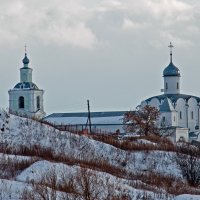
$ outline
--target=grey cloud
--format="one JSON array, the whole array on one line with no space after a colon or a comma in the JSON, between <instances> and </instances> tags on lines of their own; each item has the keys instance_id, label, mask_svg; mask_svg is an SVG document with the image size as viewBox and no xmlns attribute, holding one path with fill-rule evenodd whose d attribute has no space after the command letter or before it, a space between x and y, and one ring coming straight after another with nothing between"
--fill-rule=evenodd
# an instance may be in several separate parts
<instances>
[{"instance_id":1,"label":"grey cloud","mask_svg":"<svg viewBox=\"0 0 200 200\"><path fill-rule=\"evenodd\" d=\"M197 17L200 11L198 7L199 3L192 5L185 1L175 0L162 0L158 1L150 0L142 0L138 1L128 0L121 1L117 0L104 1L92 0L79 0L75 1L69 0L53 0L49 1L45 0L41 1L37 0L31 1L18 0L14 1L1 1L0 16L0 24L1 28L0 35L0 43L9 41L16 42L22 39L29 40L33 39L38 40L42 43L46 44L65 45L70 45L85 48L92 48L100 46L104 43L110 43L109 38L103 37L101 35L105 30L109 36L109 31L114 31L119 33L125 31L134 31L139 30L142 32L145 28L159 35L159 32L166 32L171 29L177 29L173 27L179 26L180 29L187 25L187 23L192 24L189 29L198 31ZM99 33L94 27L101 26L101 22L105 24L106 30L99 29ZM179 35L178 33L179 40L181 41L188 36ZM159 39L167 39L170 37L166 37L161 34ZM109 24L109 20L116 20ZM184 39L189 40L189 38Z\"/></svg>"},{"instance_id":2,"label":"grey cloud","mask_svg":"<svg viewBox=\"0 0 200 200\"><path fill-rule=\"evenodd\" d=\"M21 56L23 56L23 46L26 41L29 47L29 55L34 71L34 80L41 88L46 90L45 104L49 111L56 107L55 112L64 108L60 105L71 104L76 101L81 101L86 98L92 98L94 104L99 105L99 110L106 107L110 109L126 109L139 104L142 98L155 93L162 87L161 82L162 69L168 62L168 44L171 40L176 48L176 57L186 74L193 73L186 66L190 65L196 67L197 71L193 76L199 75L199 58L200 4L199 0L14 0L10 1L0 0L0 57L1 74L9 74L9 80L6 76L1 78L4 84L0 85L1 95L5 100L7 107L7 90L12 87L18 80L18 68L21 64ZM197 91L200 84L195 83L192 87ZM193 83L190 76L187 82ZM190 59L186 58L191 50ZM67 109L73 109L70 105Z\"/></svg>"},{"instance_id":3,"label":"grey cloud","mask_svg":"<svg viewBox=\"0 0 200 200\"><path fill-rule=\"evenodd\" d=\"M0 25L1 27L0 38L2 38L1 42L11 39L12 40L19 40L22 38L26 38L28 39L33 38L38 39L42 42L47 43L53 43L59 45L64 45L68 44L88 48L90 48L99 43L95 35L92 31L86 24L87 20L90 18L90 14L87 9L81 1L72 1L68 0L42 1L30 1L20 0L22 1L10 2L4 3L1 8L0 13Z\"/></svg>"}]
</instances>

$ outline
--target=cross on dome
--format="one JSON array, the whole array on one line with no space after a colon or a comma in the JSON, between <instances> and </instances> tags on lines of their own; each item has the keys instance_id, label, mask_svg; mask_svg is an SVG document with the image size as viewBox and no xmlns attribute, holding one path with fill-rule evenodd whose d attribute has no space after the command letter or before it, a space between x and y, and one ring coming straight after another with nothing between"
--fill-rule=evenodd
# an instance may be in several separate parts
<instances>
[{"instance_id":1,"label":"cross on dome","mask_svg":"<svg viewBox=\"0 0 200 200\"><path fill-rule=\"evenodd\" d=\"M21 61L25 64L23 65L28 65L29 64L29 60L27 56L27 46L26 43L24 47L25 49L25 56L23 60Z\"/></svg>"},{"instance_id":2,"label":"cross on dome","mask_svg":"<svg viewBox=\"0 0 200 200\"><path fill-rule=\"evenodd\" d=\"M172 49L174 46L173 47L172 43L171 41L168 47L170 48L170 62L168 66L164 69L163 74L164 77L171 76L176 76L180 77L180 72L178 68L173 64L172 59Z\"/></svg>"},{"instance_id":3,"label":"cross on dome","mask_svg":"<svg viewBox=\"0 0 200 200\"><path fill-rule=\"evenodd\" d=\"M25 49L25 54L27 54L27 47L26 43L24 47Z\"/></svg>"},{"instance_id":4,"label":"cross on dome","mask_svg":"<svg viewBox=\"0 0 200 200\"><path fill-rule=\"evenodd\" d=\"M170 49L170 62L172 62L172 48L174 47L170 41L170 45L168 46Z\"/></svg>"}]
</instances>

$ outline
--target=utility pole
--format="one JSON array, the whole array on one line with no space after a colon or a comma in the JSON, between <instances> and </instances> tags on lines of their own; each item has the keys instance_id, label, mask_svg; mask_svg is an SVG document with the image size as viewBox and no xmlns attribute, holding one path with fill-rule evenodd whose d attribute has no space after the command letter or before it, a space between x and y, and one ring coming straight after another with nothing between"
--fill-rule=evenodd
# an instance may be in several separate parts
<instances>
[{"instance_id":1,"label":"utility pole","mask_svg":"<svg viewBox=\"0 0 200 200\"><path fill-rule=\"evenodd\" d=\"M88 116L86 126L86 128L88 124L89 125L89 129L90 135L92 133L91 120L90 106L89 100L87 100L88 114Z\"/></svg>"}]
</instances>

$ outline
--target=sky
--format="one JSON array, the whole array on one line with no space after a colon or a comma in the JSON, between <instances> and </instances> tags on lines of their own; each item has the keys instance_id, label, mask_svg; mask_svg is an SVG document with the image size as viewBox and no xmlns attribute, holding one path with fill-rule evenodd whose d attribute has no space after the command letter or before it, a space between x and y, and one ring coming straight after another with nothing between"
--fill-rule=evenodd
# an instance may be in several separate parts
<instances>
[{"instance_id":1,"label":"sky","mask_svg":"<svg viewBox=\"0 0 200 200\"><path fill-rule=\"evenodd\" d=\"M132 110L145 99L162 93L160 91L163 87L162 72L169 63L169 50L168 46L171 40L174 46L173 51L173 62L181 71L181 93L189 94L200 96L200 81L199 77L200 71L200 0L50 0L12 0L8 1L0 0L0 106L8 109L8 90L12 89L19 81L19 70L22 66L22 60L24 56L24 46L27 45L27 51L30 62L30 66L33 70L33 81L41 89L45 89L44 100L44 106L47 114L58 112L80 112L87 111L87 99L90 100L91 111L103 111Z\"/></svg>"}]
</instances>

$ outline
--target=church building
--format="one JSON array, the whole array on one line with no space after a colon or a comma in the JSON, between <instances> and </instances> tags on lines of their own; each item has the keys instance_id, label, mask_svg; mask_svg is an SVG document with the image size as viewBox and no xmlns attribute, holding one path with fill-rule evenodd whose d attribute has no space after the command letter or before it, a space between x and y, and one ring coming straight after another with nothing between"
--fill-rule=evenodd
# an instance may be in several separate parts
<instances>
[{"instance_id":1,"label":"church building","mask_svg":"<svg viewBox=\"0 0 200 200\"><path fill-rule=\"evenodd\" d=\"M32 68L29 67L29 60L27 56L27 53L25 53L25 58L21 61L23 62L23 66L20 70L20 82L16 84L14 88L8 91L9 95L9 112L14 113L15 113L26 116L31 117L43 118L45 115L43 104L43 98L44 90L39 89L36 84L32 82Z\"/></svg>"},{"instance_id":2,"label":"church building","mask_svg":"<svg viewBox=\"0 0 200 200\"><path fill-rule=\"evenodd\" d=\"M172 57L172 50L173 46L170 42L169 48L170 46L170 62L168 66L164 69L163 74L163 84L164 89L162 89L163 94L156 96L151 97L143 101L140 106L143 107L147 105L153 106L160 110L161 115L159 123L159 127L174 127L187 128L191 132L196 132L199 130L200 116L200 98L196 96L181 93L181 75L179 69L173 64Z\"/></svg>"}]
</instances>

